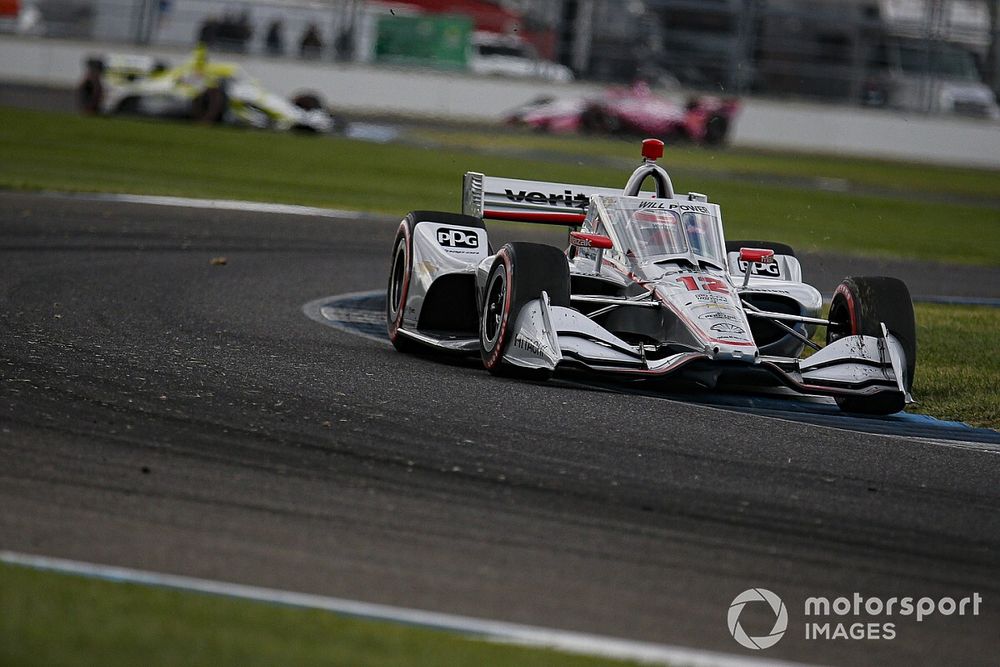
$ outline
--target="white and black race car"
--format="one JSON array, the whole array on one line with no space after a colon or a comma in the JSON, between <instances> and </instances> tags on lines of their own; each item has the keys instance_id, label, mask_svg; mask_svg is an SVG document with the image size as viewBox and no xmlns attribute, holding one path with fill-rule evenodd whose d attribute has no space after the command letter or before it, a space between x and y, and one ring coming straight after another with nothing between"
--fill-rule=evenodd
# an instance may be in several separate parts
<instances>
[{"instance_id":1,"label":"white and black race car","mask_svg":"<svg viewBox=\"0 0 1000 667\"><path fill-rule=\"evenodd\" d=\"M662 141L643 141L643 160L622 190L465 174L462 214L413 210L401 222L392 250L386 313L389 338L400 352L423 348L481 355L484 366L493 374L544 379L557 370L572 369L617 377L685 379L706 387L785 387L805 395L833 396L843 410L875 414L897 413L909 402L915 367L916 339L912 302L906 284L889 277L847 277L835 291L827 318L822 317L823 296L813 287L802 282L800 265L791 247L780 243L725 240L720 207L696 192L676 196L669 174L655 162L663 153ZM492 251L483 218L565 225L572 228L567 251L536 243L514 242ZM812 339L817 327L826 328L825 346ZM655 192L641 190L647 178L654 182Z\"/></svg>"}]
</instances>

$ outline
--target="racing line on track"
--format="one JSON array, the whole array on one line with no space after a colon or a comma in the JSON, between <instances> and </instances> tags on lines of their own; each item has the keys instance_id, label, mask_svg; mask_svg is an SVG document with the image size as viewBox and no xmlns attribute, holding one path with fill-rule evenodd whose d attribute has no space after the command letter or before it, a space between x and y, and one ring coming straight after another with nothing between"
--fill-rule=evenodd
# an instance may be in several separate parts
<instances>
[{"instance_id":1,"label":"racing line on track","mask_svg":"<svg viewBox=\"0 0 1000 667\"><path fill-rule=\"evenodd\" d=\"M574 382L569 384L655 398L695 403L710 407L865 433L926 439L945 445L967 447L1000 455L1000 433L989 429L976 428L960 422L949 422L922 415L903 412L885 417L853 415L842 413L832 399L791 396L729 394L716 392L694 393L667 393L608 383L589 381L585 383ZM389 345L385 330L385 296L383 291L366 291L322 298L303 305L303 313L312 320L345 332Z\"/></svg>"}]
</instances>

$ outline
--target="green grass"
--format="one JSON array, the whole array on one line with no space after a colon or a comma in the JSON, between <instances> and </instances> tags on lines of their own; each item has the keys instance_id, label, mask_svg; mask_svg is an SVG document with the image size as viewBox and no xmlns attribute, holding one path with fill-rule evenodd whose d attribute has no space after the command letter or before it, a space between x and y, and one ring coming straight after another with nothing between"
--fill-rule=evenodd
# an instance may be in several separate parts
<instances>
[{"instance_id":1,"label":"green grass","mask_svg":"<svg viewBox=\"0 0 1000 667\"><path fill-rule=\"evenodd\" d=\"M914 304L917 329L917 364L912 393L916 402L905 408L907 412L923 414L950 421L959 421L975 426L1000 430L1000 339L983 333L1000 331L1000 308L980 306L961 306L930 304ZM820 345L825 343L826 328L818 327L813 337Z\"/></svg>"},{"instance_id":2,"label":"green grass","mask_svg":"<svg viewBox=\"0 0 1000 667\"><path fill-rule=\"evenodd\" d=\"M917 304L916 309L918 351L913 396L919 402L907 410L943 419L961 421L978 426L1000 429L1000 341L997 336L1000 331L1000 309L994 308Z\"/></svg>"},{"instance_id":3,"label":"green grass","mask_svg":"<svg viewBox=\"0 0 1000 667\"><path fill-rule=\"evenodd\" d=\"M665 156L661 161L668 169L701 174L715 172L724 177L729 174L844 180L854 184L875 188L978 197L1000 198L1000 172L991 169L961 168L828 155L730 148L721 150L685 145L667 146ZM424 129L415 132L415 136L448 147L514 151L535 150L558 154L638 160L639 142L633 139L582 137L575 135L551 136L515 131L500 133L493 131L447 131Z\"/></svg>"},{"instance_id":4,"label":"green grass","mask_svg":"<svg viewBox=\"0 0 1000 667\"><path fill-rule=\"evenodd\" d=\"M0 188L115 192L258 200L364 210L400 215L411 209L457 210L460 201L462 173L470 169L495 175L611 186L623 185L625 171L588 163L587 155L633 154L636 147L613 141L540 137L481 135L480 142L528 142L543 149L551 142L562 142L579 153L575 159L526 160L457 147L421 148L403 144L378 145L359 141L192 126L179 123L86 117L0 108ZM804 175L813 172L841 177L848 166L853 177L870 184L883 182L918 192L990 194L1000 196L1000 172L924 167L875 161L682 149L669 158L699 168L721 164L719 175L701 173L697 178L675 178L678 189L703 191L723 207L729 237L763 237L788 242L803 250L822 250L1000 266L1000 209L852 195L785 186L751 184L726 178L725 170L738 169L743 173ZM467 145L474 133L466 133L460 144Z\"/></svg>"},{"instance_id":5,"label":"green grass","mask_svg":"<svg viewBox=\"0 0 1000 667\"><path fill-rule=\"evenodd\" d=\"M627 664L555 652L471 640L456 635L395 624L354 619L322 611L286 607L182 591L81 578L0 564L0 664L48 667L98 665L102 667L228 665L244 667L281 665L407 666L471 665L550 666L582 667Z\"/></svg>"}]
</instances>

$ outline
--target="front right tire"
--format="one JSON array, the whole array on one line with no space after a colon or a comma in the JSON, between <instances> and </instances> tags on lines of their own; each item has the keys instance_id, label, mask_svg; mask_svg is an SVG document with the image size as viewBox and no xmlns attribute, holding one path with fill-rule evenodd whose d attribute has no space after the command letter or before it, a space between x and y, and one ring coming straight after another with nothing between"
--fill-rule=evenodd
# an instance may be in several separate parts
<instances>
[{"instance_id":1,"label":"front right tire","mask_svg":"<svg viewBox=\"0 0 1000 667\"><path fill-rule=\"evenodd\" d=\"M422 345L399 331L403 326L406 308L409 300L413 267L413 244L414 232L420 223L431 222L466 228L485 229L485 225L481 219L471 216L453 213L433 211L411 211L400 223L393 245L386 296L386 323L389 340L398 351L408 353L419 350Z\"/></svg>"}]
</instances>

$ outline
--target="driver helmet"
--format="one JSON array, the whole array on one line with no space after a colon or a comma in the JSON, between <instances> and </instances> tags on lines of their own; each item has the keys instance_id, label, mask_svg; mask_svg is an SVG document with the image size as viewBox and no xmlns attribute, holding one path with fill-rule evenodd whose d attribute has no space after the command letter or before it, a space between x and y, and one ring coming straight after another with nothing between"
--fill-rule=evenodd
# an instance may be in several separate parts
<instances>
[{"instance_id":1,"label":"driver helmet","mask_svg":"<svg viewBox=\"0 0 1000 667\"><path fill-rule=\"evenodd\" d=\"M675 251L676 239L680 234L680 218L676 212L669 210L639 210L634 213L632 218L636 226L637 235L645 245L655 252L656 250Z\"/></svg>"},{"instance_id":2,"label":"driver helmet","mask_svg":"<svg viewBox=\"0 0 1000 667\"><path fill-rule=\"evenodd\" d=\"M700 215L688 212L683 215L684 228L690 244L693 250L697 253L704 253L706 246L706 235L705 222Z\"/></svg>"}]
</instances>

